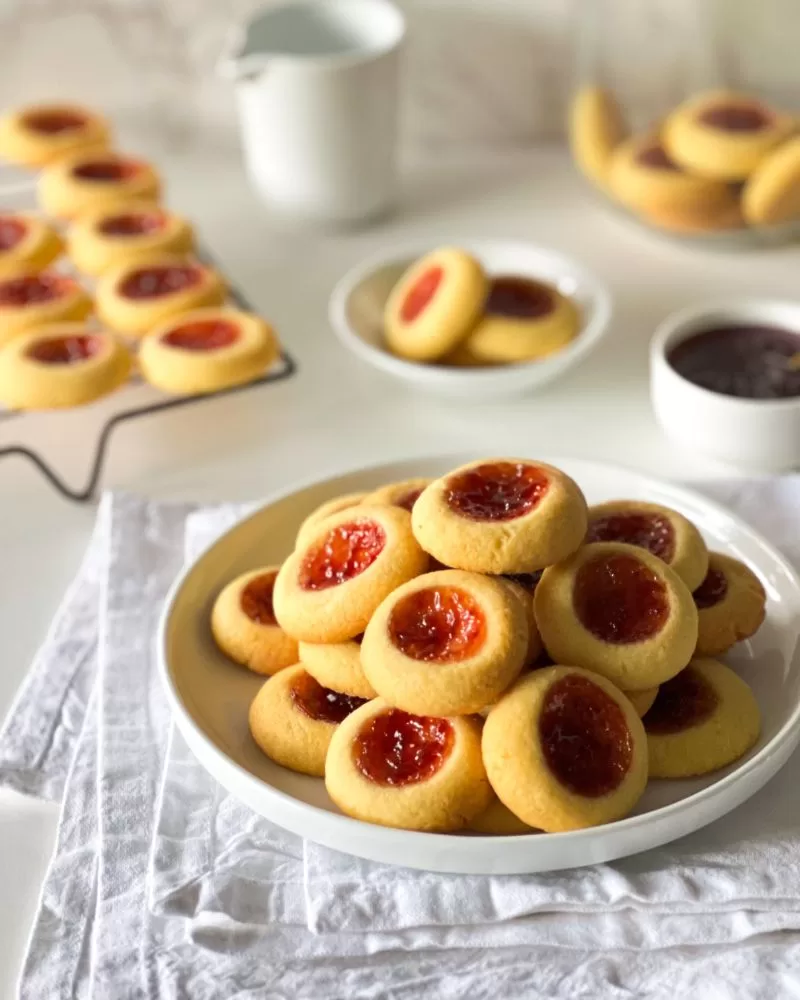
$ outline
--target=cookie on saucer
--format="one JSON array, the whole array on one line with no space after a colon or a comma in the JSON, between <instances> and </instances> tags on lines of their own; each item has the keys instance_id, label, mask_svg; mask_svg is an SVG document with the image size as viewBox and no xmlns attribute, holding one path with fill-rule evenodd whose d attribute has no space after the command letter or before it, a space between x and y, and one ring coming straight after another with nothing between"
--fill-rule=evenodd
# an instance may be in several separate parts
<instances>
[{"instance_id":1,"label":"cookie on saucer","mask_svg":"<svg viewBox=\"0 0 800 1000\"><path fill-rule=\"evenodd\" d=\"M760 580L746 565L732 557L714 551L710 555L708 572L702 583L692 594L698 610L698 630L697 653L704 656L715 656L724 653L736 643L752 636L764 622L766 607L766 592Z\"/></svg>"}]
</instances>

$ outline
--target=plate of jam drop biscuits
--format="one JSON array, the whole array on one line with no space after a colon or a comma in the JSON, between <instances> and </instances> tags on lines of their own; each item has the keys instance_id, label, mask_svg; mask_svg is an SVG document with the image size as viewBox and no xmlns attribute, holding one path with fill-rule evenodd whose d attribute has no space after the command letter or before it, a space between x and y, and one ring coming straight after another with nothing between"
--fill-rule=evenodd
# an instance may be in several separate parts
<instances>
[{"instance_id":1,"label":"plate of jam drop biscuits","mask_svg":"<svg viewBox=\"0 0 800 1000\"><path fill-rule=\"evenodd\" d=\"M271 499L209 547L176 582L162 617L159 639L162 675L177 725L199 760L217 780L257 812L300 836L367 859L444 872L487 873L536 872L612 860L676 839L722 816L754 794L785 763L800 738L800 580L782 556L732 513L697 494L632 472L586 461L456 455L397 462L298 487Z\"/></svg>"}]
</instances>

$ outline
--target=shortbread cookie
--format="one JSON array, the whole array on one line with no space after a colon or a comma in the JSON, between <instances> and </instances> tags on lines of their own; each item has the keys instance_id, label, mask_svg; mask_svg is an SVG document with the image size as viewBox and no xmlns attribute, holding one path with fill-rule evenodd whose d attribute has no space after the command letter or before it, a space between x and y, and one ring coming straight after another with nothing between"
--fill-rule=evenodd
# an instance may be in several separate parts
<instances>
[{"instance_id":1,"label":"shortbread cookie","mask_svg":"<svg viewBox=\"0 0 800 1000\"><path fill-rule=\"evenodd\" d=\"M132 364L131 355L123 343L110 333L77 323L51 325L20 334L0 350L0 402L9 408L27 410L71 407L88 403L113 391L127 380Z\"/></svg>"},{"instance_id":2,"label":"shortbread cookie","mask_svg":"<svg viewBox=\"0 0 800 1000\"><path fill-rule=\"evenodd\" d=\"M708 567L708 552L700 532L686 517L667 507L642 501L616 500L589 507L589 523L586 542L614 541L639 546L661 559L679 575L690 591L699 586L706 574Z\"/></svg>"},{"instance_id":3,"label":"shortbread cookie","mask_svg":"<svg viewBox=\"0 0 800 1000\"><path fill-rule=\"evenodd\" d=\"M77 105L57 103L32 105L13 110L0 118L0 159L26 167L39 168L72 153L88 148L98 150L108 145L110 136L107 122L97 114Z\"/></svg>"},{"instance_id":4,"label":"shortbread cookie","mask_svg":"<svg viewBox=\"0 0 800 1000\"><path fill-rule=\"evenodd\" d=\"M386 504L398 506L410 512L416 500L424 489L433 481L429 478L415 478L382 486L366 496L364 502L370 504Z\"/></svg>"},{"instance_id":5,"label":"shortbread cookie","mask_svg":"<svg viewBox=\"0 0 800 1000\"><path fill-rule=\"evenodd\" d=\"M710 556L708 573L702 583L694 592L693 597L698 610L698 630L697 653L706 656L715 656L724 653L736 643L753 635L765 620L766 592L760 580L745 564L729 556L713 551Z\"/></svg>"},{"instance_id":6,"label":"shortbread cookie","mask_svg":"<svg viewBox=\"0 0 800 1000\"><path fill-rule=\"evenodd\" d=\"M258 674L271 675L298 662L298 644L281 629L275 617L273 605L274 586L279 566L269 566L244 573L229 583L219 594L212 609L211 628L216 644L231 659Z\"/></svg>"},{"instance_id":7,"label":"shortbread cookie","mask_svg":"<svg viewBox=\"0 0 800 1000\"><path fill-rule=\"evenodd\" d=\"M654 687L645 689L638 691L627 691L623 692L631 702L640 718L644 717L654 703L659 691L659 685Z\"/></svg>"},{"instance_id":8,"label":"shortbread cookie","mask_svg":"<svg viewBox=\"0 0 800 1000\"><path fill-rule=\"evenodd\" d=\"M330 516L346 509L350 509L363 503L365 499L369 494L363 491L357 491L339 496L325 502L311 512L301 524L296 537L295 548L300 547L314 532L318 524Z\"/></svg>"},{"instance_id":9,"label":"shortbread cookie","mask_svg":"<svg viewBox=\"0 0 800 1000\"><path fill-rule=\"evenodd\" d=\"M455 831L465 827L489 806L492 796L481 755L480 724L470 717L440 718L407 714L378 697L349 716L333 735L326 762L325 777L327 791L337 806L348 816L385 826L427 831Z\"/></svg>"},{"instance_id":10,"label":"shortbread cookie","mask_svg":"<svg viewBox=\"0 0 800 1000\"><path fill-rule=\"evenodd\" d=\"M140 369L146 380L166 392L177 394L195 394L210 393L250 382L259 377L279 357L278 341L271 326L258 316L233 309L212 307L180 314L155 328L143 341L139 353Z\"/></svg>"},{"instance_id":11,"label":"shortbread cookie","mask_svg":"<svg viewBox=\"0 0 800 1000\"><path fill-rule=\"evenodd\" d=\"M344 509L321 522L304 539L282 566L275 584L274 603L277 619L286 632L301 641L321 643L341 642L363 633L374 612L383 599L402 584L425 571L429 559L412 534L409 514L400 508L386 506L360 506L353 510Z\"/></svg>"},{"instance_id":12,"label":"shortbread cookie","mask_svg":"<svg viewBox=\"0 0 800 1000\"><path fill-rule=\"evenodd\" d=\"M527 459L499 458L472 462L431 483L418 498L412 512L414 533L424 549L445 565L461 569L494 574L530 573L556 562L574 552L583 541L587 524L585 498L574 481L554 467Z\"/></svg>"},{"instance_id":13,"label":"shortbread cookie","mask_svg":"<svg viewBox=\"0 0 800 1000\"><path fill-rule=\"evenodd\" d=\"M252 736L262 751L275 762L291 770L318 777L325 775L326 756L334 733L342 721L365 704L363 700L328 690L317 683L300 663L280 671L269 679L260 689L249 710L249 725Z\"/></svg>"},{"instance_id":14,"label":"shortbread cookie","mask_svg":"<svg viewBox=\"0 0 800 1000\"><path fill-rule=\"evenodd\" d=\"M528 643L524 662L526 666L534 664L542 653L543 645L536 621L534 608L533 593L534 588L529 588L511 577L500 577L520 602L525 612L528 628Z\"/></svg>"},{"instance_id":15,"label":"shortbread cookie","mask_svg":"<svg viewBox=\"0 0 800 1000\"><path fill-rule=\"evenodd\" d=\"M194 237L191 225L185 218L147 201L132 201L83 216L71 226L68 235L68 253L77 270L93 277L98 277L107 270L126 264L132 260L158 253L190 254L194 248Z\"/></svg>"},{"instance_id":16,"label":"shortbread cookie","mask_svg":"<svg viewBox=\"0 0 800 1000\"><path fill-rule=\"evenodd\" d=\"M745 220L751 225L758 226L775 225L800 219L800 137L795 137L778 146L761 161L745 183L742 193L742 209Z\"/></svg>"},{"instance_id":17,"label":"shortbread cookie","mask_svg":"<svg viewBox=\"0 0 800 1000\"><path fill-rule=\"evenodd\" d=\"M0 217L0 278L12 277L18 274L30 274L39 272L54 262L63 252L63 242L55 230L40 218L30 213L2 213Z\"/></svg>"},{"instance_id":18,"label":"shortbread cookie","mask_svg":"<svg viewBox=\"0 0 800 1000\"><path fill-rule=\"evenodd\" d=\"M71 277L52 271L44 271L36 273L27 272L0 280L0 347L24 331L49 324L84 320L92 311L92 302L85 290Z\"/></svg>"},{"instance_id":19,"label":"shortbread cookie","mask_svg":"<svg viewBox=\"0 0 800 1000\"><path fill-rule=\"evenodd\" d=\"M218 272L200 262L175 255L155 255L151 257L137 259L105 273L98 283L96 295L96 308L102 320L120 333L136 337L144 336L174 317L201 307L222 305L226 294L224 283Z\"/></svg>"},{"instance_id":20,"label":"shortbread cookie","mask_svg":"<svg viewBox=\"0 0 800 1000\"><path fill-rule=\"evenodd\" d=\"M618 543L600 542L586 545L568 559L545 570L534 596L536 617L545 647L557 663L580 666L604 675L624 691L637 691L660 684L682 670L693 654L697 640L697 611L689 589L671 568L643 548Z\"/></svg>"},{"instance_id":21,"label":"shortbread cookie","mask_svg":"<svg viewBox=\"0 0 800 1000\"><path fill-rule=\"evenodd\" d=\"M715 91L694 96L670 114L663 127L662 138L669 155L686 170L698 176L726 182L738 182L746 179L775 147L790 135L794 127L793 119L768 107L757 100L728 91Z\"/></svg>"},{"instance_id":22,"label":"shortbread cookie","mask_svg":"<svg viewBox=\"0 0 800 1000\"><path fill-rule=\"evenodd\" d=\"M578 167L588 179L601 188L605 187L613 153L626 137L627 130L618 104L609 91L596 86L584 86L578 92L572 102L569 121L569 136L572 155Z\"/></svg>"},{"instance_id":23,"label":"shortbread cookie","mask_svg":"<svg viewBox=\"0 0 800 1000\"><path fill-rule=\"evenodd\" d=\"M464 339L479 317L488 292L488 281L479 262L466 252L451 247L435 251L413 264L400 279L387 300L384 315L385 337L390 350L401 357L417 361L434 361L445 355Z\"/></svg>"},{"instance_id":24,"label":"shortbread cookie","mask_svg":"<svg viewBox=\"0 0 800 1000\"><path fill-rule=\"evenodd\" d=\"M469 823L469 830L473 832L488 835L509 836L531 834L538 832L520 819L495 796L488 807Z\"/></svg>"},{"instance_id":25,"label":"shortbread cookie","mask_svg":"<svg viewBox=\"0 0 800 1000\"><path fill-rule=\"evenodd\" d=\"M760 711L749 686L728 667L712 659L693 659L684 670L661 686L656 700L644 719L649 751L649 769L651 778L680 778L706 774L737 760L755 744L760 732Z\"/></svg>"},{"instance_id":26,"label":"shortbread cookie","mask_svg":"<svg viewBox=\"0 0 800 1000\"><path fill-rule=\"evenodd\" d=\"M361 662L361 648L362 636L357 636L353 639L335 643L299 643L299 657L310 674L322 685L344 693L367 699L376 698L376 692L365 676Z\"/></svg>"},{"instance_id":27,"label":"shortbread cookie","mask_svg":"<svg viewBox=\"0 0 800 1000\"><path fill-rule=\"evenodd\" d=\"M43 170L38 181L38 199L44 212L53 217L70 220L87 213L96 213L135 200L157 201L160 194L160 179L153 166L141 159L105 150L93 150L74 154L59 160Z\"/></svg>"},{"instance_id":28,"label":"shortbread cookie","mask_svg":"<svg viewBox=\"0 0 800 1000\"><path fill-rule=\"evenodd\" d=\"M390 703L406 711L447 716L474 713L497 699L519 675L528 652L528 611L506 582L451 569L421 575L390 593L375 611L365 631L361 649L362 669L373 688Z\"/></svg>"},{"instance_id":29,"label":"shortbread cookie","mask_svg":"<svg viewBox=\"0 0 800 1000\"><path fill-rule=\"evenodd\" d=\"M647 780L648 758L647 742L642 723L628 699L607 678L577 668L557 666L535 671L521 679L490 712L483 729L483 756L489 780L501 801L517 816L531 826L551 833L584 828L616 820L628 814L643 793Z\"/></svg>"}]
</instances>

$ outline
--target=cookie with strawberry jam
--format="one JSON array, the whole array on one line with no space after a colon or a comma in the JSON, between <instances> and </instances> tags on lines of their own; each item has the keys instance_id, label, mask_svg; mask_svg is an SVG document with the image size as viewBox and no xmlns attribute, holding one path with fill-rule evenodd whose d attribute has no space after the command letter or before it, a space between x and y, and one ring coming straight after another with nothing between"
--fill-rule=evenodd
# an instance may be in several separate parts
<instances>
[{"instance_id":1,"label":"cookie with strawberry jam","mask_svg":"<svg viewBox=\"0 0 800 1000\"><path fill-rule=\"evenodd\" d=\"M155 203L159 199L161 186L160 179L154 167L145 160L108 150L90 150L73 154L57 161L43 170L38 181L38 198L43 211L53 217L70 220L85 214L98 212L135 200L144 200Z\"/></svg>"},{"instance_id":2,"label":"cookie with strawberry jam","mask_svg":"<svg viewBox=\"0 0 800 1000\"><path fill-rule=\"evenodd\" d=\"M713 551L710 555L708 571L702 583L694 590L693 597L698 610L698 632L697 651L699 655L712 656L723 654L736 643L754 635L764 621L766 610L766 592L760 580L745 564L735 558Z\"/></svg>"},{"instance_id":3,"label":"cookie with strawberry jam","mask_svg":"<svg viewBox=\"0 0 800 1000\"><path fill-rule=\"evenodd\" d=\"M299 643L299 657L310 674L321 684L335 690L367 699L376 698L376 692L365 676L361 662L361 648L362 636L357 636L352 639L334 643Z\"/></svg>"},{"instance_id":4,"label":"cookie with strawberry jam","mask_svg":"<svg viewBox=\"0 0 800 1000\"><path fill-rule=\"evenodd\" d=\"M65 156L85 149L100 150L109 144L110 134L107 122L98 114L78 105L63 103L31 105L13 110L0 118L0 158L23 167L40 168Z\"/></svg>"},{"instance_id":5,"label":"cookie with strawberry jam","mask_svg":"<svg viewBox=\"0 0 800 1000\"><path fill-rule=\"evenodd\" d=\"M61 255L63 248L62 240L54 228L32 213L14 213L9 212L0 214L0 278L12 277L19 274L34 274L48 267Z\"/></svg>"},{"instance_id":6,"label":"cookie with strawberry jam","mask_svg":"<svg viewBox=\"0 0 800 1000\"><path fill-rule=\"evenodd\" d=\"M22 332L53 323L84 320L92 311L92 303L87 293L74 278L54 271L47 270L38 272L24 272L0 280L0 346L9 342Z\"/></svg>"},{"instance_id":7,"label":"cookie with strawberry jam","mask_svg":"<svg viewBox=\"0 0 800 1000\"><path fill-rule=\"evenodd\" d=\"M431 482L431 478L414 478L380 487L366 496L364 502L372 504L387 504L401 507L410 512L414 504L422 492Z\"/></svg>"}]
</instances>

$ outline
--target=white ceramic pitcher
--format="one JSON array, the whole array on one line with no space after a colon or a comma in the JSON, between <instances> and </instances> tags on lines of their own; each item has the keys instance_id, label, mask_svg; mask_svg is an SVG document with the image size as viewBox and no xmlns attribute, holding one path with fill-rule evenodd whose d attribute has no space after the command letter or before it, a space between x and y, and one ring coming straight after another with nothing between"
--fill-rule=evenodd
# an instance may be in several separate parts
<instances>
[{"instance_id":1,"label":"white ceramic pitcher","mask_svg":"<svg viewBox=\"0 0 800 1000\"><path fill-rule=\"evenodd\" d=\"M263 9L237 31L219 69L235 82L245 160L250 177L265 202L285 214L332 222L357 222L378 215L390 206L395 192L398 85L398 56L405 32L404 15L387 0L301 0Z\"/></svg>"}]
</instances>

